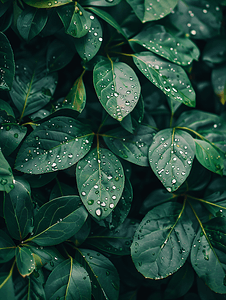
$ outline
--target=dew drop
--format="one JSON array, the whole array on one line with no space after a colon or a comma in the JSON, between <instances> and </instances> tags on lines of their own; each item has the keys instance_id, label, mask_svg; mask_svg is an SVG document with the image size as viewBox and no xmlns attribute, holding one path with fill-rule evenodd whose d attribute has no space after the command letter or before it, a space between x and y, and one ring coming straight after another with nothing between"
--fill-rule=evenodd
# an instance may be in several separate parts
<instances>
[{"instance_id":1,"label":"dew drop","mask_svg":"<svg viewBox=\"0 0 226 300\"><path fill-rule=\"evenodd\" d=\"M97 208L95 212L97 216L100 217L102 214L102 210L103 209L99 208L98 209Z\"/></svg>"}]
</instances>

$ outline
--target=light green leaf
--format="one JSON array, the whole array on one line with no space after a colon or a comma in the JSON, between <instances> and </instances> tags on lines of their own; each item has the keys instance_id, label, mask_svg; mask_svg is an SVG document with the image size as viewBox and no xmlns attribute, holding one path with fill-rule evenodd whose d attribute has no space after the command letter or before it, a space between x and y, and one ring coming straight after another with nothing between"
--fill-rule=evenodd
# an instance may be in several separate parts
<instances>
[{"instance_id":1,"label":"light green leaf","mask_svg":"<svg viewBox=\"0 0 226 300\"><path fill-rule=\"evenodd\" d=\"M16 262L19 273L24 277L28 276L33 272L35 268L35 264L33 254L30 250L30 248L17 246L16 251Z\"/></svg>"},{"instance_id":2,"label":"light green leaf","mask_svg":"<svg viewBox=\"0 0 226 300\"><path fill-rule=\"evenodd\" d=\"M3 72L1 72L0 83L0 90L3 90L8 91L11 89L13 80L15 73L15 65L13 51L11 47L10 43L6 36L1 32L0 33L0 42L1 46L0 51L0 67Z\"/></svg>"},{"instance_id":3,"label":"light green leaf","mask_svg":"<svg viewBox=\"0 0 226 300\"><path fill-rule=\"evenodd\" d=\"M141 52L133 55L134 62L140 71L155 85L164 92L167 96L188 106L193 107L195 106L195 93L191 85L191 83L186 73L183 68L177 65L168 62L164 59L156 55L149 52Z\"/></svg>"},{"instance_id":4,"label":"light green leaf","mask_svg":"<svg viewBox=\"0 0 226 300\"><path fill-rule=\"evenodd\" d=\"M104 140L110 150L120 157L135 164L142 166L149 166L148 157L148 150L151 144L152 144L153 138L156 132L155 130L145 125L139 125L133 135L122 128L117 128L107 132L103 136Z\"/></svg>"},{"instance_id":5,"label":"light green leaf","mask_svg":"<svg viewBox=\"0 0 226 300\"><path fill-rule=\"evenodd\" d=\"M15 255L15 249L16 247L12 239L11 238L5 231L1 230L0 231L0 263L5 263L11 260Z\"/></svg>"},{"instance_id":6,"label":"light green leaf","mask_svg":"<svg viewBox=\"0 0 226 300\"><path fill-rule=\"evenodd\" d=\"M139 19L144 23L146 22L160 19L171 13L174 8L177 4L178 0L170 0L164 1L154 0L150 2L151 1L145 0L127 0L127 2L133 9L133 10Z\"/></svg>"},{"instance_id":7,"label":"light green leaf","mask_svg":"<svg viewBox=\"0 0 226 300\"><path fill-rule=\"evenodd\" d=\"M44 122L33 131L26 139L23 143L18 153L15 166L16 169L26 173L35 174L47 173L68 168L80 160L87 154L91 147L94 135L88 125L69 117L59 116L61 117L56 117Z\"/></svg>"},{"instance_id":8,"label":"light green leaf","mask_svg":"<svg viewBox=\"0 0 226 300\"><path fill-rule=\"evenodd\" d=\"M207 142L202 140L194 139L196 146L196 157L200 163L201 164L206 168L211 171L218 174L222 175L222 172L224 167L225 153L218 148Z\"/></svg>"},{"instance_id":9,"label":"light green leaf","mask_svg":"<svg viewBox=\"0 0 226 300\"><path fill-rule=\"evenodd\" d=\"M0 191L6 191L8 194L14 187L14 179L11 167L10 166L2 153L1 148L0 150Z\"/></svg>"},{"instance_id":10,"label":"light green leaf","mask_svg":"<svg viewBox=\"0 0 226 300\"><path fill-rule=\"evenodd\" d=\"M56 1L52 0L23 0L25 3L31 6L38 8L51 8L60 6L73 2L73 0L58 0Z\"/></svg>"},{"instance_id":11,"label":"light green leaf","mask_svg":"<svg viewBox=\"0 0 226 300\"><path fill-rule=\"evenodd\" d=\"M78 196L64 196L52 200L43 205L38 211L34 218L34 228L32 236L26 241L33 241L37 244L41 246L50 246L59 244L71 237L74 234L82 227L88 215L85 209L81 204L80 200Z\"/></svg>"},{"instance_id":12,"label":"light green leaf","mask_svg":"<svg viewBox=\"0 0 226 300\"><path fill-rule=\"evenodd\" d=\"M93 76L94 86L98 97L101 103L104 108L111 116L119 121L122 121L124 117L130 113L133 109L137 103L140 96L140 90L141 92L140 84L138 78L136 74L130 66L122 62L105 61L101 61L95 65L94 70Z\"/></svg>"},{"instance_id":13,"label":"light green leaf","mask_svg":"<svg viewBox=\"0 0 226 300\"><path fill-rule=\"evenodd\" d=\"M79 193L83 203L89 212L95 219L99 221L105 218L110 214L117 204L122 194L124 188L124 184L125 178L123 168L120 162L114 154L107 149L101 148L98 149L96 148L91 151L77 164L76 173L76 177Z\"/></svg>"},{"instance_id":14,"label":"light green leaf","mask_svg":"<svg viewBox=\"0 0 226 300\"><path fill-rule=\"evenodd\" d=\"M118 299L119 293L119 277L116 269L109 259L103 255L93 250L83 249L77 248L76 250L75 258L87 271L91 281L92 287L92 294L95 299L102 300L114 300Z\"/></svg>"},{"instance_id":15,"label":"light green leaf","mask_svg":"<svg viewBox=\"0 0 226 300\"><path fill-rule=\"evenodd\" d=\"M87 272L81 265L81 264L71 258L66 260L60 264L52 271L47 279L45 286L45 292L47 300L63 299L67 299L80 300L87 299L87 300L91 299L91 285L89 277Z\"/></svg>"},{"instance_id":16,"label":"light green leaf","mask_svg":"<svg viewBox=\"0 0 226 300\"><path fill-rule=\"evenodd\" d=\"M158 132L155 136L149 150L149 160L152 170L162 183L169 192L174 192L181 186L188 176L190 172L194 157L195 153L195 144L193 139L191 135L184 131L180 130L173 128L175 129L165 129Z\"/></svg>"},{"instance_id":17,"label":"light green leaf","mask_svg":"<svg viewBox=\"0 0 226 300\"><path fill-rule=\"evenodd\" d=\"M131 248L132 259L138 271L142 273L146 278L157 279L164 278L177 271L185 262L190 252L191 245L194 237L194 231L192 226L192 222L187 216L184 211L184 206L178 203L170 202L158 206L148 212L141 222L135 234Z\"/></svg>"}]
</instances>

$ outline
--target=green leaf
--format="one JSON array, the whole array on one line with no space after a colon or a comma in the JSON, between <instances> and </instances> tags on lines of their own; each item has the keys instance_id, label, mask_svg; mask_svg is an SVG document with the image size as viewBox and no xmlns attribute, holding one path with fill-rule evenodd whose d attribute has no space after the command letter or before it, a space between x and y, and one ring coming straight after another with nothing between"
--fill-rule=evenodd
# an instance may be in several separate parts
<instances>
[{"instance_id":1,"label":"green leaf","mask_svg":"<svg viewBox=\"0 0 226 300\"><path fill-rule=\"evenodd\" d=\"M222 173L224 166L225 154L216 147L215 147L211 144L205 141L201 140L194 139L196 146L196 157L200 163L201 164L206 168L211 171L218 174L222 175Z\"/></svg>"},{"instance_id":2,"label":"green leaf","mask_svg":"<svg viewBox=\"0 0 226 300\"><path fill-rule=\"evenodd\" d=\"M50 0L24 0L22 1L29 5L38 8L51 8L60 6L73 2L73 0L62 0L58 1Z\"/></svg>"},{"instance_id":3,"label":"green leaf","mask_svg":"<svg viewBox=\"0 0 226 300\"><path fill-rule=\"evenodd\" d=\"M2 17L8 9L10 6L12 4L8 1L8 3L3 3L5 2L3 1L1 2L0 3L0 17ZM6 2L8 0L5 1Z\"/></svg>"},{"instance_id":4,"label":"green leaf","mask_svg":"<svg viewBox=\"0 0 226 300\"><path fill-rule=\"evenodd\" d=\"M81 265L81 264L71 258L66 260L60 264L52 271L47 280L45 286L45 292L47 300L64 299L72 299L76 300L91 299L91 285L89 277L87 272Z\"/></svg>"},{"instance_id":5,"label":"green leaf","mask_svg":"<svg viewBox=\"0 0 226 300\"><path fill-rule=\"evenodd\" d=\"M177 65L168 62L164 59L156 55L149 52L141 52L133 55L134 62L140 71L155 85L164 92L167 96L188 106L193 107L195 106L195 93L192 87L189 79L183 68Z\"/></svg>"},{"instance_id":6,"label":"green leaf","mask_svg":"<svg viewBox=\"0 0 226 300\"><path fill-rule=\"evenodd\" d=\"M10 166L2 153L1 148L0 150L0 191L6 191L8 194L14 187L14 179L11 167Z\"/></svg>"},{"instance_id":7,"label":"green leaf","mask_svg":"<svg viewBox=\"0 0 226 300\"><path fill-rule=\"evenodd\" d=\"M99 221L107 217L112 211L119 201L123 191L125 178L123 168L120 162L114 154L107 149L101 148L98 149L96 148L91 151L77 164L76 171L76 177L79 193L83 203L88 211L95 219ZM90 169L92 171L90 174Z\"/></svg>"},{"instance_id":8,"label":"green leaf","mask_svg":"<svg viewBox=\"0 0 226 300\"><path fill-rule=\"evenodd\" d=\"M118 299L119 291L119 277L116 269L109 259L97 252L93 250L83 249L77 249L75 256L75 258L87 271L91 281L92 285L92 294L96 300L114 300Z\"/></svg>"},{"instance_id":9,"label":"green leaf","mask_svg":"<svg viewBox=\"0 0 226 300\"><path fill-rule=\"evenodd\" d=\"M215 64L221 64L225 62L226 60L225 53L226 55L226 40L225 36L218 36L209 40L208 41L203 50L202 56L202 60L203 60L208 63Z\"/></svg>"},{"instance_id":10,"label":"green leaf","mask_svg":"<svg viewBox=\"0 0 226 300\"><path fill-rule=\"evenodd\" d=\"M184 206L178 203L169 202L158 206L148 212L141 222L134 236L133 243L131 247L132 258L137 270L143 274L146 278L157 279L164 278L177 271L185 262L190 252L191 245L194 237L194 231L192 226L192 222L187 216L184 211Z\"/></svg>"},{"instance_id":11,"label":"green leaf","mask_svg":"<svg viewBox=\"0 0 226 300\"><path fill-rule=\"evenodd\" d=\"M226 64L223 64L213 69L211 76L211 80L215 94L219 96L220 98L221 103L224 105L226 102L226 95L225 91L226 87L226 74L225 76L226 70Z\"/></svg>"},{"instance_id":12,"label":"green leaf","mask_svg":"<svg viewBox=\"0 0 226 300\"><path fill-rule=\"evenodd\" d=\"M86 240L90 233L91 227L91 218L87 218L86 222L85 222L80 230L74 235L70 238L70 242L71 240L76 246L77 247L81 245L85 240L86 242Z\"/></svg>"},{"instance_id":13,"label":"green leaf","mask_svg":"<svg viewBox=\"0 0 226 300\"><path fill-rule=\"evenodd\" d=\"M116 255L130 255L130 248L134 234L139 224L138 222L135 222L128 218L127 218L124 223L123 223L113 230L103 229L105 228L100 227L95 231L90 235L86 241L89 245L93 246L98 249L102 251Z\"/></svg>"},{"instance_id":14,"label":"green leaf","mask_svg":"<svg viewBox=\"0 0 226 300\"><path fill-rule=\"evenodd\" d=\"M94 70L93 76L94 86L98 97L102 105L107 112L114 118L120 121L133 110L139 99L141 90L139 80L136 74L130 66L122 62L105 61L101 61L95 65Z\"/></svg>"},{"instance_id":15,"label":"green leaf","mask_svg":"<svg viewBox=\"0 0 226 300\"><path fill-rule=\"evenodd\" d=\"M10 43L6 36L1 32L0 33L0 43L2 46L0 49L0 67L2 71L1 70L0 83L0 90L3 90L8 91L11 89L13 80L15 73L15 65L13 51L11 47Z\"/></svg>"},{"instance_id":16,"label":"green leaf","mask_svg":"<svg viewBox=\"0 0 226 300\"><path fill-rule=\"evenodd\" d=\"M190 172L194 157L195 153L195 144L193 139L191 135L184 131L180 130L173 128L175 129L165 129L158 132L155 136L149 150L149 160L152 170L162 183L169 192L173 192L177 190L187 178Z\"/></svg>"},{"instance_id":17,"label":"green leaf","mask_svg":"<svg viewBox=\"0 0 226 300\"><path fill-rule=\"evenodd\" d=\"M208 0L192 1L194 0L180 0L174 11L169 17L173 25L177 27L178 29L183 31L188 36L190 36L195 39L207 39L219 34L220 30L222 17L222 13L219 7L214 2L212 3Z\"/></svg>"},{"instance_id":18,"label":"green leaf","mask_svg":"<svg viewBox=\"0 0 226 300\"><path fill-rule=\"evenodd\" d=\"M148 159L148 150L151 144L152 144L153 138L156 132L155 130L145 125L139 125L133 135L122 128L117 128L107 132L103 136L104 140L110 150L120 157L135 164L142 166L149 166Z\"/></svg>"},{"instance_id":19,"label":"green leaf","mask_svg":"<svg viewBox=\"0 0 226 300\"><path fill-rule=\"evenodd\" d=\"M88 32L91 26L91 20L88 13L84 10L82 6L76 2L75 3L64 6L61 7L57 9L57 12L65 28L66 33L74 37L79 38L85 36Z\"/></svg>"},{"instance_id":20,"label":"green leaf","mask_svg":"<svg viewBox=\"0 0 226 300\"><path fill-rule=\"evenodd\" d=\"M46 65L44 59L39 59L31 58L25 59L25 58L17 61L16 70L16 75L10 93L10 95L21 116L20 115L20 120L24 117L38 110L44 106L50 101L53 94L55 90L57 81L57 73L47 74Z\"/></svg>"},{"instance_id":21,"label":"green leaf","mask_svg":"<svg viewBox=\"0 0 226 300\"><path fill-rule=\"evenodd\" d=\"M64 183L60 182L59 183L57 179L57 183L53 188L51 192L49 200L51 200L62 196L75 195L77 194L76 188Z\"/></svg>"},{"instance_id":22,"label":"green leaf","mask_svg":"<svg viewBox=\"0 0 226 300\"><path fill-rule=\"evenodd\" d=\"M214 217L225 217L226 215L226 191L220 192L221 191L217 191L205 197L204 198L203 202L205 206L210 212ZM208 201L210 203L207 203ZM207 202L205 202L206 200Z\"/></svg>"},{"instance_id":23,"label":"green leaf","mask_svg":"<svg viewBox=\"0 0 226 300\"><path fill-rule=\"evenodd\" d=\"M178 0L174 0L162 1L155 0L151 2L146 0L127 0L127 2L133 9L133 10L137 16L143 23L160 19L171 13L174 8L177 4Z\"/></svg>"},{"instance_id":24,"label":"green leaf","mask_svg":"<svg viewBox=\"0 0 226 300\"><path fill-rule=\"evenodd\" d=\"M34 259L33 254L30 250L29 248L17 246L16 251L16 262L19 273L24 277L28 276L34 271L35 267Z\"/></svg>"},{"instance_id":25,"label":"green leaf","mask_svg":"<svg viewBox=\"0 0 226 300\"><path fill-rule=\"evenodd\" d=\"M82 227L88 215L85 209L81 204L80 200L78 196L64 196L52 200L43 205L38 211L34 218L34 228L32 236L26 241L33 241L37 244L41 246L50 246L59 244L71 237L74 234Z\"/></svg>"},{"instance_id":26,"label":"green leaf","mask_svg":"<svg viewBox=\"0 0 226 300\"><path fill-rule=\"evenodd\" d=\"M80 113L82 112L85 107L86 103L86 92L85 87L83 81L83 79L84 71L78 78L75 82L71 89L65 98L62 105L63 108L69 108L77 111Z\"/></svg>"},{"instance_id":27,"label":"green leaf","mask_svg":"<svg viewBox=\"0 0 226 300\"><path fill-rule=\"evenodd\" d=\"M57 39L56 39L48 46L47 55L47 67L51 73L52 72L59 70L63 68L70 63L75 53L74 49L70 48L70 46Z\"/></svg>"},{"instance_id":28,"label":"green leaf","mask_svg":"<svg viewBox=\"0 0 226 300\"><path fill-rule=\"evenodd\" d=\"M12 239L11 238L5 231L1 230L0 231L0 263L5 263L11 260L15 255L15 249L16 247Z\"/></svg>"},{"instance_id":29,"label":"green leaf","mask_svg":"<svg viewBox=\"0 0 226 300\"><path fill-rule=\"evenodd\" d=\"M148 50L174 63L181 65L188 65L192 63L193 59L198 60L199 54L199 49L191 40L186 37L178 35L178 32L171 32L173 33L168 32L166 28L162 25L155 25L149 24L151 25L147 26L135 36L128 42L136 43L144 47Z\"/></svg>"},{"instance_id":30,"label":"green leaf","mask_svg":"<svg viewBox=\"0 0 226 300\"><path fill-rule=\"evenodd\" d=\"M27 7L19 16L17 20L17 28L21 36L27 41L29 41L39 34L46 24L48 17L47 11L46 10L42 10L35 8L31 7Z\"/></svg>"},{"instance_id":31,"label":"green leaf","mask_svg":"<svg viewBox=\"0 0 226 300\"><path fill-rule=\"evenodd\" d=\"M202 278L207 285L216 293L226 294L226 288L225 284L226 278L226 266L224 256L225 258L225 247L226 243L225 238L225 230L226 226L224 218L219 217L211 220L204 224L202 230L200 229L195 238L191 252L191 262L194 269L198 276Z\"/></svg>"},{"instance_id":32,"label":"green leaf","mask_svg":"<svg viewBox=\"0 0 226 300\"><path fill-rule=\"evenodd\" d=\"M17 240L22 240L32 231L33 225L33 206L31 197L29 189L30 188L28 183L25 179L17 178L14 183L14 189L10 193L5 196L4 207L4 215L8 231L13 238Z\"/></svg>"},{"instance_id":33,"label":"green leaf","mask_svg":"<svg viewBox=\"0 0 226 300\"><path fill-rule=\"evenodd\" d=\"M4 111L9 115L15 118L15 116L13 110L8 102L6 102L0 99L0 110L3 110Z\"/></svg>"},{"instance_id":34,"label":"green leaf","mask_svg":"<svg viewBox=\"0 0 226 300\"><path fill-rule=\"evenodd\" d=\"M27 128L18 124L16 120L4 110L0 110L0 131L1 137L0 142L0 146L3 154L7 156L11 154L19 145L25 136L27 131Z\"/></svg>"},{"instance_id":35,"label":"green leaf","mask_svg":"<svg viewBox=\"0 0 226 300\"><path fill-rule=\"evenodd\" d=\"M32 174L38 174L51 172L68 168L84 157L90 149L93 139L93 133L88 125L69 117L65 117L64 116L51 118L50 120L44 122L33 131L26 139L23 143L18 153L16 161L15 168L24 172Z\"/></svg>"},{"instance_id":36,"label":"green leaf","mask_svg":"<svg viewBox=\"0 0 226 300\"><path fill-rule=\"evenodd\" d=\"M103 34L101 25L97 17L92 14L88 12L86 12L89 17L91 20L91 26L88 32L85 36L75 40L75 47L77 51L80 56L84 61L88 61L92 59L96 55L100 48L103 40Z\"/></svg>"},{"instance_id":37,"label":"green leaf","mask_svg":"<svg viewBox=\"0 0 226 300\"><path fill-rule=\"evenodd\" d=\"M89 5L96 6L114 6L119 4L122 0L83 0L82 5L83 3L83 6Z\"/></svg>"}]
</instances>

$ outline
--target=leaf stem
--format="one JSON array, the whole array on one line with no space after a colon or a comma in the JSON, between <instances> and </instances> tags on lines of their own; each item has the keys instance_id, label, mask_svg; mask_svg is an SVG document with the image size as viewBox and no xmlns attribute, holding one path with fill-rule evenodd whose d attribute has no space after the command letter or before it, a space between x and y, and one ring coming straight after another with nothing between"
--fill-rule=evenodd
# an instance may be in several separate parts
<instances>
[{"instance_id":1,"label":"leaf stem","mask_svg":"<svg viewBox=\"0 0 226 300\"><path fill-rule=\"evenodd\" d=\"M107 114L101 124L98 129L97 133L98 135L100 131L106 121L109 116L108 114Z\"/></svg>"},{"instance_id":2,"label":"leaf stem","mask_svg":"<svg viewBox=\"0 0 226 300\"><path fill-rule=\"evenodd\" d=\"M108 50L118 47L125 44L125 41L121 42L117 44L113 45L110 47L108 47Z\"/></svg>"},{"instance_id":3,"label":"leaf stem","mask_svg":"<svg viewBox=\"0 0 226 300\"><path fill-rule=\"evenodd\" d=\"M0 285L0 289L3 287L10 278L12 275L13 269L16 261L15 259L11 267L10 271L8 275L5 279Z\"/></svg>"},{"instance_id":4,"label":"leaf stem","mask_svg":"<svg viewBox=\"0 0 226 300\"><path fill-rule=\"evenodd\" d=\"M224 207L220 205L218 205L214 203L207 201L203 199L198 198L188 195L186 196L190 198L201 202L204 203L214 206L218 207L222 209L226 209L226 207Z\"/></svg>"}]
</instances>

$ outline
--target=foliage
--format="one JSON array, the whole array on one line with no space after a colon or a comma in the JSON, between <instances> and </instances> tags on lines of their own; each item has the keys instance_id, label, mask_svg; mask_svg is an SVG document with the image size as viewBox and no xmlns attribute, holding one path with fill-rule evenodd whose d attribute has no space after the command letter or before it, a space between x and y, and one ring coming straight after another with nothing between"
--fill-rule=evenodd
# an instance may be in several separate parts
<instances>
[{"instance_id":1,"label":"foliage","mask_svg":"<svg viewBox=\"0 0 226 300\"><path fill-rule=\"evenodd\" d=\"M225 299L226 289L226 112L226 29L225 0L155 0L151 1L131 0L82 0L78 2L71 0L0 0L0 225L0 297L5 300L40 299L77 299L115 300L140 299Z\"/></svg>"}]
</instances>

